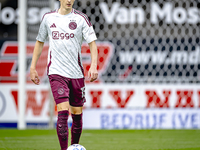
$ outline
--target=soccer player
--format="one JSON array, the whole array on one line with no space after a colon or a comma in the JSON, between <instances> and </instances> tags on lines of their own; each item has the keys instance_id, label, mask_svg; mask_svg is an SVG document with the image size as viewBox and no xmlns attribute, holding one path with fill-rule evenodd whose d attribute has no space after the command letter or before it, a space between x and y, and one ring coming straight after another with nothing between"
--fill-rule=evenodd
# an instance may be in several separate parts
<instances>
[{"instance_id":1,"label":"soccer player","mask_svg":"<svg viewBox=\"0 0 200 150\"><path fill-rule=\"evenodd\" d=\"M84 75L83 68L81 60L81 48L83 37L89 45L91 54L91 64L90 68L88 72L88 77L91 83L98 78L97 64L97 47L95 41L97 39L93 28L87 16L83 13L76 10L72 7L75 0L60 0L60 8L44 15L40 26L34 49L30 71L30 75L31 79L37 86L40 82L36 69L36 65L42 51L45 40L49 37L49 47L48 60L47 73L51 87L52 93L57 106L58 112L57 126L56 128L59 141L62 150L66 150L68 146L68 124L67 122L70 108L72 116L71 139L71 144L75 144L79 143L80 138L82 130L82 108L84 104L85 100L85 90Z\"/></svg>"}]
</instances>

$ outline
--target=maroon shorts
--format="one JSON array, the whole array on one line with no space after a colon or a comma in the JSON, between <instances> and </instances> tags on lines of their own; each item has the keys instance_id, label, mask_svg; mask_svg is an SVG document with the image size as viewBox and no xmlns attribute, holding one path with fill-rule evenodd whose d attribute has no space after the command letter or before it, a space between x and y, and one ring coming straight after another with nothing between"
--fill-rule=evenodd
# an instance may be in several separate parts
<instances>
[{"instance_id":1,"label":"maroon shorts","mask_svg":"<svg viewBox=\"0 0 200 150\"><path fill-rule=\"evenodd\" d=\"M69 102L71 106L80 107L86 102L85 97L85 85L84 78L76 79L67 78L59 75L48 75L50 84L54 99L57 105L58 104L64 102L70 101Z\"/></svg>"}]
</instances>

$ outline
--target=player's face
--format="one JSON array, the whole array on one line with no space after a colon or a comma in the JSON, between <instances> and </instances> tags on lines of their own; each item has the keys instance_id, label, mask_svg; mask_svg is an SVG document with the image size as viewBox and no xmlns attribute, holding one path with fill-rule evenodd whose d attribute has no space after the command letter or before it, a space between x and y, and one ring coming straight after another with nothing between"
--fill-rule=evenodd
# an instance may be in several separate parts
<instances>
[{"instance_id":1,"label":"player's face","mask_svg":"<svg viewBox=\"0 0 200 150\"><path fill-rule=\"evenodd\" d=\"M61 7L65 9L71 9L73 5L75 0L60 0Z\"/></svg>"}]
</instances>

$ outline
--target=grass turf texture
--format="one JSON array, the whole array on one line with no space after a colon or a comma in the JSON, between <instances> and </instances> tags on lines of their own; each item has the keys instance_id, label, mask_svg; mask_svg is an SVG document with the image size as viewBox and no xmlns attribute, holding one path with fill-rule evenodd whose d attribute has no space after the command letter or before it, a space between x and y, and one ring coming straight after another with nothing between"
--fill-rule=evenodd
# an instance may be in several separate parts
<instances>
[{"instance_id":1,"label":"grass turf texture","mask_svg":"<svg viewBox=\"0 0 200 150\"><path fill-rule=\"evenodd\" d=\"M200 150L200 130L83 130L80 142L81 145L85 146L87 150L177 150ZM36 129L32 130L30 129L26 130L6 129L0 129L0 149L11 150L58 150L60 149L56 133L56 130L42 130Z\"/></svg>"}]
</instances>

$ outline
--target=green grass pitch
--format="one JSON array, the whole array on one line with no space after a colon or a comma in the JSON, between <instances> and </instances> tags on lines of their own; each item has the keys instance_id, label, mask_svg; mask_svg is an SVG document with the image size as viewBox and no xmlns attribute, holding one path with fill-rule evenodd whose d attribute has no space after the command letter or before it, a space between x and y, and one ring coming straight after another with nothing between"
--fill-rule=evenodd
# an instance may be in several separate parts
<instances>
[{"instance_id":1,"label":"green grass pitch","mask_svg":"<svg viewBox=\"0 0 200 150\"><path fill-rule=\"evenodd\" d=\"M200 150L200 130L83 130L82 135L80 140L80 144L86 147L87 150ZM3 150L58 150L60 149L56 133L56 130L29 129L25 130L9 129L0 129L0 149ZM69 141L70 144L70 138Z\"/></svg>"}]
</instances>

